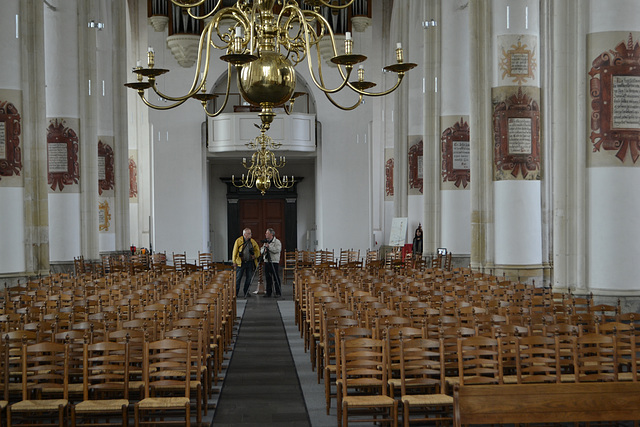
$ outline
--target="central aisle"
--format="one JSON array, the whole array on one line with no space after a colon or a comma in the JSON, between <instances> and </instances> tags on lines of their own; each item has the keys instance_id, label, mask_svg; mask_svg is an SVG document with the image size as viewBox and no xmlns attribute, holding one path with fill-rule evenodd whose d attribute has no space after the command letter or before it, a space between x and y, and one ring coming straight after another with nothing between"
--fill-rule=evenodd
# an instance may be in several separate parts
<instances>
[{"instance_id":1,"label":"central aisle","mask_svg":"<svg viewBox=\"0 0 640 427\"><path fill-rule=\"evenodd\" d=\"M310 422L278 307L277 299L252 295L247 301L235 345L215 412L212 426L294 426L298 427L311 426ZM284 298L291 300L291 286L286 286L283 293Z\"/></svg>"}]
</instances>

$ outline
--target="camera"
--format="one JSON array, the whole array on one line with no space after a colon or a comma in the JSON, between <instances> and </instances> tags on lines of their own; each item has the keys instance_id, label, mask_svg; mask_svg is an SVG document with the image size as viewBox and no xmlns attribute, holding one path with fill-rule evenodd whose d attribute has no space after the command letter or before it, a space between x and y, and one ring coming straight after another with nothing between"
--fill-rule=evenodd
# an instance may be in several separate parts
<instances>
[{"instance_id":1,"label":"camera","mask_svg":"<svg viewBox=\"0 0 640 427\"><path fill-rule=\"evenodd\" d=\"M260 242L264 244L265 243L269 243L269 240L268 239L264 239Z\"/></svg>"}]
</instances>

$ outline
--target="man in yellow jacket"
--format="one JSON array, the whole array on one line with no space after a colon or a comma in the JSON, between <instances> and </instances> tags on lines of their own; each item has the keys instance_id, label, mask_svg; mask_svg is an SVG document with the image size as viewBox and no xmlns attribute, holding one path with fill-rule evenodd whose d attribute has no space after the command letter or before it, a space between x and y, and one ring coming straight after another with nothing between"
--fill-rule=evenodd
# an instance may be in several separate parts
<instances>
[{"instance_id":1,"label":"man in yellow jacket","mask_svg":"<svg viewBox=\"0 0 640 427\"><path fill-rule=\"evenodd\" d=\"M236 295L239 296L241 278L244 273L245 277L244 292L244 297L250 297L249 289L253 275L253 271L257 266L260 253L260 249L256 241L252 237L252 231L248 228L243 229L243 235L236 240L233 249L232 257L236 270Z\"/></svg>"}]
</instances>

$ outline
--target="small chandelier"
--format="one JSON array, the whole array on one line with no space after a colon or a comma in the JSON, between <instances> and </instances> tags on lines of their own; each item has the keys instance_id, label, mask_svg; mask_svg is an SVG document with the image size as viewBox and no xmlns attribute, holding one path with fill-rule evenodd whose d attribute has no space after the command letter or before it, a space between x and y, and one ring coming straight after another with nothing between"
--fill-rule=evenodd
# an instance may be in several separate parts
<instances>
[{"instance_id":1,"label":"small chandelier","mask_svg":"<svg viewBox=\"0 0 640 427\"><path fill-rule=\"evenodd\" d=\"M285 176L281 178L278 169L282 167L286 164L286 160L283 156L277 161L274 154L271 150L279 148L282 145L273 141L272 138L265 134L265 129L262 129L261 134L252 141L246 144L249 149L257 149L251 158L251 162L248 167L245 157L242 163L247 170L247 175L243 174L238 183L232 174L232 182L234 186L250 188L254 186L264 195L272 184L279 189L291 188L294 184L294 177Z\"/></svg>"},{"instance_id":2,"label":"small chandelier","mask_svg":"<svg viewBox=\"0 0 640 427\"><path fill-rule=\"evenodd\" d=\"M306 59L313 82L328 98L333 105L344 110L353 110L361 104L364 96L382 96L393 92L400 84L406 72L415 67L414 63L404 63L402 46L398 43L396 50L396 63L388 66L383 69L397 74L397 80L393 86L381 92L366 92L376 84L364 80L364 69L361 64L357 72L357 81L349 81L355 65L366 60L366 56L352 53L353 43L350 33L345 33L345 54L338 55L333 31L328 22L320 13L320 7L324 6L335 10L349 7L355 0L299 0L313 9L302 9L296 0L278 0L279 12L274 11L276 0L237 0L233 6L223 8L221 0L217 0L212 10L202 15L197 14L206 0L171 0L173 4L182 8L184 13L198 20L211 19L204 27L199 42L195 76L187 93L180 96L171 96L160 91L155 79L169 70L154 68L154 51L149 47L146 69L139 64L133 69L138 81L125 84L136 91L146 105L152 108L165 110L177 107L190 98L200 101L207 115L214 118L223 111L228 101L232 66L236 66L238 73L238 88L244 100L253 106L260 107L261 129L268 130L275 114L272 108L282 106L288 115L292 108L296 83L296 75L294 67ZM218 111L210 111L206 105L217 95L206 92L206 81L210 73L211 48L223 50L227 53L220 58L227 63L227 82L224 100ZM342 81L336 87L328 87L323 79L319 45L320 40L325 38L331 41L333 52L332 63L336 64ZM341 105L333 99L332 95L347 88L359 97L352 105ZM146 89L151 89L169 104L153 105L145 95ZM313 63L312 48L317 50L317 64Z\"/></svg>"}]
</instances>

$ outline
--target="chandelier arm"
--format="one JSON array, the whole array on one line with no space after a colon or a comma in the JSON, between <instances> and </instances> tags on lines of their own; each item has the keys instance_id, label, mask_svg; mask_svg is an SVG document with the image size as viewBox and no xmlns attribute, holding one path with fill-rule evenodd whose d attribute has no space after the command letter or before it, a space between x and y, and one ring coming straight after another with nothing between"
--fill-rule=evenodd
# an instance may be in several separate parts
<instances>
[{"instance_id":1,"label":"chandelier arm","mask_svg":"<svg viewBox=\"0 0 640 427\"><path fill-rule=\"evenodd\" d=\"M217 45L214 41L212 37L209 37L208 42L215 48L221 50L228 49L232 46L233 42L232 36L227 33L221 34L219 26L221 20L226 17L229 17L239 24L242 24L245 34L250 26L249 20L242 10L241 10L236 7L227 7L219 10L214 16L208 25L212 25L216 30L217 35L220 40L226 43L225 45Z\"/></svg>"},{"instance_id":2,"label":"chandelier arm","mask_svg":"<svg viewBox=\"0 0 640 427\"><path fill-rule=\"evenodd\" d=\"M194 0L186 0L183 2L179 0L171 0L172 3L177 6L184 9L189 9L193 7L197 7L205 3L207 1L205 0L197 0L194 4Z\"/></svg>"},{"instance_id":3,"label":"chandelier arm","mask_svg":"<svg viewBox=\"0 0 640 427\"><path fill-rule=\"evenodd\" d=\"M348 83L349 88L355 92L361 95L374 97L387 95L391 93L397 89L401 83L405 73L398 73L398 79L394 86L382 92L375 92L373 93L358 89L353 87L351 83Z\"/></svg>"},{"instance_id":4,"label":"chandelier arm","mask_svg":"<svg viewBox=\"0 0 640 427\"><path fill-rule=\"evenodd\" d=\"M196 65L196 72L191 87L186 95L178 97L173 97L165 94L158 89L154 81L151 87L155 93L165 99L173 101L182 101L191 97L201 89L205 83L205 78L203 77L199 85L198 81L200 78L200 74L202 59L202 53L205 37L210 40L213 26L207 26L207 31L202 34L199 41L198 53ZM204 69L208 72L209 68L210 54L210 46L208 42L206 45L206 55Z\"/></svg>"},{"instance_id":5,"label":"chandelier arm","mask_svg":"<svg viewBox=\"0 0 640 427\"><path fill-rule=\"evenodd\" d=\"M346 111L350 111L353 110L359 106L362 102L363 96L362 94L358 94L358 101L351 106L350 107L346 107L339 104L331 97L329 93L325 93L326 96L331 103L338 108Z\"/></svg>"},{"instance_id":6,"label":"chandelier arm","mask_svg":"<svg viewBox=\"0 0 640 427\"><path fill-rule=\"evenodd\" d=\"M338 69L343 79L342 83L338 87L331 89L326 88L325 85L322 73L322 60L319 48L316 43L316 47L318 64L318 74L319 82L313 70L313 65L310 56L310 47L308 35L308 32L305 28L305 47L309 72L315 85L326 94L338 92L344 88L348 82L353 66L347 66L347 72L346 76L338 65ZM327 29L328 34L330 38L334 56L337 56L337 52L335 44L334 34L325 18L318 14L313 12L316 16Z\"/></svg>"},{"instance_id":7,"label":"chandelier arm","mask_svg":"<svg viewBox=\"0 0 640 427\"><path fill-rule=\"evenodd\" d=\"M224 100L221 106L218 110L211 114L207 109L204 103L203 106L205 113L210 117L215 117L222 113L228 102L230 91L231 71L232 64L228 62L227 82Z\"/></svg>"},{"instance_id":8,"label":"chandelier arm","mask_svg":"<svg viewBox=\"0 0 640 427\"><path fill-rule=\"evenodd\" d=\"M196 7L194 6L188 6L190 7L180 6L181 7L186 8L189 16L197 20L202 20L207 18L215 13L222 3L222 0L218 0L216 4L212 9L211 11L204 15L203 16L195 15L192 12L192 8ZM174 0L171 1L175 4ZM203 0L203 2L205 1L207 0Z\"/></svg>"},{"instance_id":9,"label":"chandelier arm","mask_svg":"<svg viewBox=\"0 0 640 427\"><path fill-rule=\"evenodd\" d=\"M138 93L144 104L151 108L158 110L168 110L179 106L183 104L188 98L183 99L178 101L173 104L165 106L161 106L159 105L153 104L149 101L146 98L143 91L138 91Z\"/></svg>"},{"instance_id":10,"label":"chandelier arm","mask_svg":"<svg viewBox=\"0 0 640 427\"><path fill-rule=\"evenodd\" d=\"M335 5L331 4L334 2L327 2L323 0L317 0L321 5L327 7L331 9L344 9L350 6L355 1L353 0L349 0L347 4L343 5Z\"/></svg>"}]
</instances>

